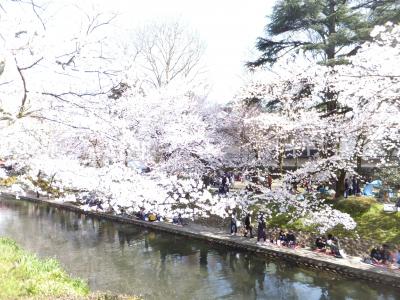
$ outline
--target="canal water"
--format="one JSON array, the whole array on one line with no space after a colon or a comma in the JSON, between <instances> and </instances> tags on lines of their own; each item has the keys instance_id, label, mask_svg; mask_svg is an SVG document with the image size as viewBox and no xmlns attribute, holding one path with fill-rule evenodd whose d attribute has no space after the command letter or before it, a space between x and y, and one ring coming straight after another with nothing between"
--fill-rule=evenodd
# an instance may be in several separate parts
<instances>
[{"instance_id":1,"label":"canal water","mask_svg":"<svg viewBox=\"0 0 400 300\"><path fill-rule=\"evenodd\" d=\"M12 238L26 249L37 254L41 257L55 257L71 275L80 277L87 280L92 290L107 291L118 293L142 295L144 299L304 299L308 300L319 299L364 299L400 299L400 291L390 287L376 285L362 281L348 279L323 272L318 272L301 268L279 261L270 261L252 254L238 251L179 236L147 230L139 227L111 222L48 206L44 204L35 204L19 200L0 199L0 235Z\"/></svg>"}]
</instances>

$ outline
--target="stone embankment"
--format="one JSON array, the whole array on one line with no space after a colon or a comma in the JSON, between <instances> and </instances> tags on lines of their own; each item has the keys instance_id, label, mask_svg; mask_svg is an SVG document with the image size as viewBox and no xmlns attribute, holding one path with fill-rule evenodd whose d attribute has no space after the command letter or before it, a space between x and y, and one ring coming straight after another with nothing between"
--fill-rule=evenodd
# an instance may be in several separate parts
<instances>
[{"instance_id":1,"label":"stone embankment","mask_svg":"<svg viewBox=\"0 0 400 300\"><path fill-rule=\"evenodd\" d=\"M232 236L225 232L214 228L193 224L186 226L177 226L169 223L144 221L128 217L92 211L85 211L78 207L68 203L63 203L56 200L47 200L21 196L19 199L37 203L43 203L63 209L68 210L87 215L122 223L126 223L180 235L182 235L237 249L248 251L256 254L275 259L293 263L298 265L334 273L351 278L366 280L393 286L400 289L400 270L393 270L385 268L380 268L370 265L361 262L359 257L352 257L350 256L345 259L337 258L320 253L315 253L306 248L292 249L284 247L280 247L273 244L258 245L254 239L250 239L238 236ZM2 196L14 197L16 196L8 193L1 193Z\"/></svg>"}]
</instances>

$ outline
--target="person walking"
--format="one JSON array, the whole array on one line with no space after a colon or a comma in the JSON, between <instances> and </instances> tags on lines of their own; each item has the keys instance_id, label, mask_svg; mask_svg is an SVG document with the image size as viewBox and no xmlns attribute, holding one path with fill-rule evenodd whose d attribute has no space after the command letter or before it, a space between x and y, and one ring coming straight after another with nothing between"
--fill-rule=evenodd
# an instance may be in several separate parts
<instances>
[{"instance_id":1,"label":"person walking","mask_svg":"<svg viewBox=\"0 0 400 300\"><path fill-rule=\"evenodd\" d=\"M247 237L247 234L250 233L250 238L253 238L253 233L252 231L253 227L251 225L251 214L249 213L247 213L245 219L244 223L245 225L246 232L245 232L244 236Z\"/></svg>"},{"instance_id":2,"label":"person walking","mask_svg":"<svg viewBox=\"0 0 400 300\"><path fill-rule=\"evenodd\" d=\"M354 175L350 181L349 186L350 184L350 191L349 195L355 195L356 193L356 179Z\"/></svg>"},{"instance_id":3,"label":"person walking","mask_svg":"<svg viewBox=\"0 0 400 300\"><path fill-rule=\"evenodd\" d=\"M357 196L361 196L360 181L358 178L356 182L355 192Z\"/></svg>"},{"instance_id":4,"label":"person walking","mask_svg":"<svg viewBox=\"0 0 400 300\"><path fill-rule=\"evenodd\" d=\"M349 181L346 177L345 181L344 186L345 184L345 188L344 197L347 198L348 198L349 194L349 188L350 190Z\"/></svg>"},{"instance_id":5,"label":"person walking","mask_svg":"<svg viewBox=\"0 0 400 300\"><path fill-rule=\"evenodd\" d=\"M264 220L264 216L261 212L258 222L257 235L257 242L258 242L262 239L263 239L265 243L266 240L266 233L265 231L266 227L265 218Z\"/></svg>"},{"instance_id":6,"label":"person walking","mask_svg":"<svg viewBox=\"0 0 400 300\"><path fill-rule=\"evenodd\" d=\"M221 183L224 187L227 183L227 176L225 175L223 175L221 181Z\"/></svg>"},{"instance_id":7,"label":"person walking","mask_svg":"<svg viewBox=\"0 0 400 300\"><path fill-rule=\"evenodd\" d=\"M237 219L236 210L234 209L231 215L231 235L236 235L237 233Z\"/></svg>"},{"instance_id":8,"label":"person walking","mask_svg":"<svg viewBox=\"0 0 400 300\"><path fill-rule=\"evenodd\" d=\"M269 174L267 178L268 187L271 191L272 187L272 176Z\"/></svg>"}]
</instances>

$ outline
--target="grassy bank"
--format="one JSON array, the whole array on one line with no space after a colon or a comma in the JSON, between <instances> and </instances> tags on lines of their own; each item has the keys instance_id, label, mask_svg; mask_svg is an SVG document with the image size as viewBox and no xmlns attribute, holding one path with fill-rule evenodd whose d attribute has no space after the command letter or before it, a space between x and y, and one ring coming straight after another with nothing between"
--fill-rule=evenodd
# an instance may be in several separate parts
<instances>
[{"instance_id":1,"label":"grassy bank","mask_svg":"<svg viewBox=\"0 0 400 300\"><path fill-rule=\"evenodd\" d=\"M375 201L371 201L370 205L362 212L357 214L350 213L358 224L356 229L359 234L361 238L367 238L375 241L378 243L386 243L394 245L400 245L400 212L383 212L383 205Z\"/></svg>"},{"instance_id":2,"label":"grassy bank","mask_svg":"<svg viewBox=\"0 0 400 300\"><path fill-rule=\"evenodd\" d=\"M138 299L133 297L128 297L116 296L105 294L91 294L88 286L83 280L72 278L64 271L56 260L52 259L40 259L33 255L28 253L22 249L12 240L5 238L0 238L0 299Z\"/></svg>"},{"instance_id":3,"label":"grassy bank","mask_svg":"<svg viewBox=\"0 0 400 300\"><path fill-rule=\"evenodd\" d=\"M393 245L400 245L400 212L383 212L383 204L379 203L372 197L358 197L352 196L347 199L342 199L335 203L334 207L341 211L349 213L357 223L356 230L360 237L374 241L377 244L387 243Z\"/></svg>"}]
</instances>

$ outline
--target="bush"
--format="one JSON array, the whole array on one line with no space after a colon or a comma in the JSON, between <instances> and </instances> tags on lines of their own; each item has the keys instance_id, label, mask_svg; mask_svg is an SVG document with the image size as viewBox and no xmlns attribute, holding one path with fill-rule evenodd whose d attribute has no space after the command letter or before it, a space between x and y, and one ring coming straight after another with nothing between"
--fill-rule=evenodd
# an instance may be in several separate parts
<instances>
[{"instance_id":1,"label":"bush","mask_svg":"<svg viewBox=\"0 0 400 300\"><path fill-rule=\"evenodd\" d=\"M64 193L60 191L60 189L56 187L52 186L52 181L51 179L47 179L39 178L36 180L30 177L28 177L28 178L36 188L37 186L41 191L46 192L50 195L57 198L64 196Z\"/></svg>"},{"instance_id":2,"label":"bush","mask_svg":"<svg viewBox=\"0 0 400 300\"><path fill-rule=\"evenodd\" d=\"M15 176L11 176L0 180L0 186L4 186L9 187L16 183L17 181L17 177Z\"/></svg>"},{"instance_id":3,"label":"bush","mask_svg":"<svg viewBox=\"0 0 400 300\"><path fill-rule=\"evenodd\" d=\"M376 203L376 200L370 197L349 197L348 199L344 199L340 200L334 204L334 208L346 213L350 214L353 218L356 217L360 216L365 213L370 209L372 205Z\"/></svg>"}]
</instances>

